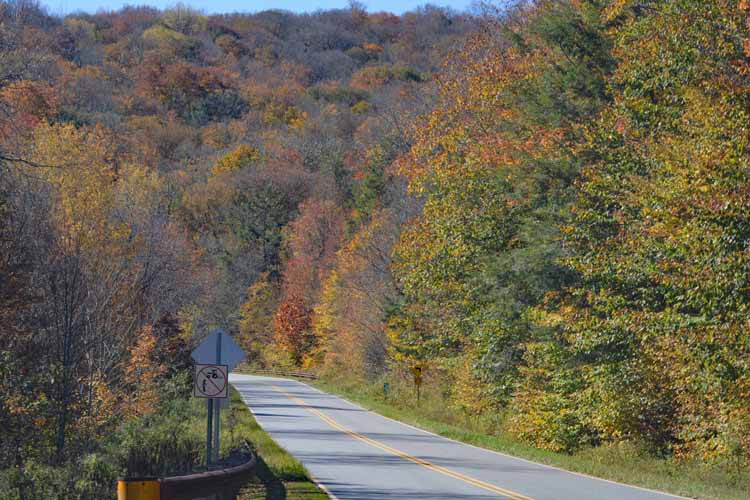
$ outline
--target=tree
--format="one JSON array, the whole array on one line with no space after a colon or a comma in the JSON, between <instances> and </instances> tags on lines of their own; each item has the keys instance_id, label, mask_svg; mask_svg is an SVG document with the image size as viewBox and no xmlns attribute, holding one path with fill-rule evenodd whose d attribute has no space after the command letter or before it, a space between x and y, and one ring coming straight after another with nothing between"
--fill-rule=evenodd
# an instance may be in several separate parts
<instances>
[{"instance_id":1,"label":"tree","mask_svg":"<svg viewBox=\"0 0 750 500\"><path fill-rule=\"evenodd\" d=\"M56 419L54 445L58 463L74 456L111 427L118 415L112 403L124 388L119 379L122 361L140 326L162 316L165 311L178 309L195 288L180 277L187 262L180 237L165 219L165 202L158 174L115 159L115 145L111 135L101 127L85 128L40 124L35 131L33 154L25 170L33 170L33 176L19 169L11 173L17 187L12 200L18 213L28 213L30 218L22 227L22 241L30 270L28 286L39 296L29 314L35 318L35 351L42 375L50 382L40 385L50 414Z\"/></svg>"},{"instance_id":2,"label":"tree","mask_svg":"<svg viewBox=\"0 0 750 500\"><path fill-rule=\"evenodd\" d=\"M338 370L344 369L367 380L383 374L387 368L388 354L388 340L386 334L386 325L389 312L396 299L396 291L391 270L391 257L393 248L398 237L399 216L391 210L384 209L374 213L370 223L362 227L338 253L335 271L330 274L324 285L320 300L315 309L314 324L319 344L325 349L326 363Z\"/></svg>"},{"instance_id":3,"label":"tree","mask_svg":"<svg viewBox=\"0 0 750 500\"><path fill-rule=\"evenodd\" d=\"M580 161L573 153L580 134L577 122L593 115L606 100L604 77L613 65L597 12L588 2L538 2L511 12L504 21L488 19L485 33L473 37L456 57L449 59L447 69L440 81L438 105L419 123L415 143L409 155L400 160L401 172L408 177L410 190L424 202L422 213L406 226L396 247L395 274L404 298L391 322L394 347L407 357L428 358L452 367L474 366L473 378L484 400L496 405L508 404L517 388L526 344L547 333L533 323L532 311L547 295L565 285L571 276L555 260L564 253L559 243L559 226L565 219Z\"/></svg>"},{"instance_id":4,"label":"tree","mask_svg":"<svg viewBox=\"0 0 750 500\"><path fill-rule=\"evenodd\" d=\"M39 346L35 340L32 310L37 298L30 286L32 269L24 245L24 229L31 215L14 210L8 191L13 186L8 184L8 176L5 170L0 188L0 356L0 423L6 430L0 438L0 468L19 467L44 443L44 436L38 429L50 426L50 414L49 401L44 395L46 371L33 368ZM9 167L2 165L3 170Z\"/></svg>"},{"instance_id":5,"label":"tree","mask_svg":"<svg viewBox=\"0 0 750 500\"><path fill-rule=\"evenodd\" d=\"M268 273L264 273L248 288L246 301L240 307L239 331L238 340L245 350L249 361L267 362L263 356L264 350L274 342L274 325L275 313L279 307L280 293L280 284L272 279Z\"/></svg>"},{"instance_id":6,"label":"tree","mask_svg":"<svg viewBox=\"0 0 750 500\"><path fill-rule=\"evenodd\" d=\"M568 263L582 278L556 311L568 357L584 380L572 395L599 409L586 421L603 439L628 439L642 442L653 451L704 460L746 460L750 449L744 436L748 423L748 347L746 331L747 203L748 136L740 124L746 122L747 55L742 42L746 7L719 2L684 2L655 4L646 10L629 1L609 10L620 64L613 77L614 102L591 127L583 154L587 160L575 205L575 219L567 229L567 241L574 253Z\"/></svg>"},{"instance_id":7,"label":"tree","mask_svg":"<svg viewBox=\"0 0 750 500\"><path fill-rule=\"evenodd\" d=\"M292 292L287 294L282 300L274 317L275 340L277 345L290 354L295 364L299 366L307 353L313 348L314 338L310 330L311 311L301 297Z\"/></svg>"},{"instance_id":8,"label":"tree","mask_svg":"<svg viewBox=\"0 0 750 500\"><path fill-rule=\"evenodd\" d=\"M156 354L158 345L156 336L153 327L147 326L141 330L134 345L129 349L130 359L124 371L124 381L130 389L131 393L127 399L124 415L129 418L150 413L155 410L159 402L158 386L161 378L167 370L167 366L159 362Z\"/></svg>"},{"instance_id":9,"label":"tree","mask_svg":"<svg viewBox=\"0 0 750 500\"><path fill-rule=\"evenodd\" d=\"M331 202L323 202L315 200L308 200L300 205L300 215L290 224L287 243L289 255L283 273L283 297L276 316L275 325L277 342L292 353L297 363L312 350L315 338L310 328L312 311L317 300L323 283L330 273L335 263L335 256L342 236L343 224L343 215L339 207Z\"/></svg>"}]
</instances>

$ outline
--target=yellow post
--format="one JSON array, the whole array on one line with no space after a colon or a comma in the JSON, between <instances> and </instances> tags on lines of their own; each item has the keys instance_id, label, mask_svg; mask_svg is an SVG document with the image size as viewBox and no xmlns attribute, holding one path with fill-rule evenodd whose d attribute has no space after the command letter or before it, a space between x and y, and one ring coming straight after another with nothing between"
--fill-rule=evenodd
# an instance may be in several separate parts
<instances>
[{"instance_id":1,"label":"yellow post","mask_svg":"<svg viewBox=\"0 0 750 500\"><path fill-rule=\"evenodd\" d=\"M147 479L131 480L125 479L123 480L118 480L118 500L160 500L160 484L158 480L154 479Z\"/></svg>"}]
</instances>

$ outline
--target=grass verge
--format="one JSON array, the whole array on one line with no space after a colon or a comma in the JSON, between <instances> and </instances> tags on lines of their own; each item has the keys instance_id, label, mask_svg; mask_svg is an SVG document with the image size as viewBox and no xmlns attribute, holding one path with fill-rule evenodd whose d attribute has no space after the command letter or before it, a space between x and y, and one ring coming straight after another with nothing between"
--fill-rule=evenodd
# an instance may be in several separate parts
<instances>
[{"instance_id":1,"label":"grass verge","mask_svg":"<svg viewBox=\"0 0 750 500\"><path fill-rule=\"evenodd\" d=\"M415 426L455 440L572 471L611 480L702 500L747 500L750 496L750 474L746 471L732 472L720 467L712 467L700 464L688 464L649 456L631 445L624 444L587 449L572 455L561 454L531 447L503 433L488 433L486 422L480 423L468 417L457 416L455 412L447 411L440 398L433 396L439 392L439 388L424 387L425 396L418 407L408 384L391 381L389 397L384 396L382 383L367 385L358 384L350 380L339 379L335 380L317 380L311 384L322 390L342 396L380 414Z\"/></svg>"},{"instance_id":2,"label":"grass verge","mask_svg":"<svg viewBox=\"0 0 750 500\"><path fill-rule=\"evenodd\" d=\"M0 470L0 500L45 500L60 499L95 500L110 499L116 497L116 482L118 478L131 477L180 475L205 470L206 402L188 395L189 374L164 383L161 400L156 411L127 420L94 450L74 462L61 467L29 462L22 468ZM319 490L301 464L276 444L260 427L236 390L232 388L230 409L222 411L221 457L226 457L232 449L242 449L247 439L259 459L255 476L241 491L238 500L327 500L328 496Z\"/></svg>"},{"instance_id":3,"label":"grass verge","mask_svg":"<svg viewBox=\"0 0 750 500\"><path fill-rule=\"evenodd\" d=\"M236 390L231 388L231 408L222 414L222 427L225 444L222 444L222 451L228 451L231 447L239 445L244 440L249 441L258 459L255 478L241 490L237 500L327 500L328 496L324 493L310 480L309 475L302 465L275 442L271 438L258 424Z\"/></svg>"}]
</instances>

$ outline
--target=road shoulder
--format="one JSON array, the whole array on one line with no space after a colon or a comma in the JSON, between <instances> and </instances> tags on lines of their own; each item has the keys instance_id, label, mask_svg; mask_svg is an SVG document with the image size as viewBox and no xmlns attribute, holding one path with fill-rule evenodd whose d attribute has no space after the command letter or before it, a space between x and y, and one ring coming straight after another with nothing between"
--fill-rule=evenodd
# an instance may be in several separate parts
<instances>
[{"instance_id":1,"label":"road shoulder","mask_svg":"<svg viewBox=\"0 0 750 500\"><path fill-rule=\"evenodd\" d=\"M301 382L320 392L334 394L352 404L418 430L490 452L582 476L673 496L677 498L722 500L745 500L750 497L750 480L739 478L734 482L728 482L724 476L717 482L710 469L669 463L665 461L647 458L636 460L625 451L621 457L616 450L608 450L608 454L601 456L594 450L575 455L564 455L531 447L505 437L483 434L425 417L418 409L390 403L373 395L371 390L358 392L350 387L345 387L320 380L312 381L306 380Z\"/></svg>"}]
</instances>

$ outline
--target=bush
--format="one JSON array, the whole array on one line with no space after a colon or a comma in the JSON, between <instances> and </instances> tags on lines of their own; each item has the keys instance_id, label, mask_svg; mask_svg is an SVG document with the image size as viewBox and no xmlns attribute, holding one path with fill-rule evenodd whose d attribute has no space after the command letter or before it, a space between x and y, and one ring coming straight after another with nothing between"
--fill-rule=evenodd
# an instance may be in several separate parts
<instances>
[{"instance_id":1,"label":"bush","mask_svg":"<svg viewBox=\"0 0 750 500\"><path fill-rule=\"evenodd\" d=\"M112 446L118 448L114 451L122 468L127 476L155 476L185 473L201 462L205 437L193 423L202 417L199 401L189 400L175 400L163 411L127 422L120 436Z\"/></svg>"},{"instance_id":2,"label":"bush","mask_svg":"<svg viewBox=\"0 0 750 500\"><path fill-rule=\"evenodd\" d=\"M28 461L20 468L8 469L0 471L0 500L48 500L52 499L67 500L98 500L112 497L114 485L118 476L119 468L112 458L102 454L93 453L83 457L77 462L64 467L55 467Z\"/></svg>"},{"instance_id":3,"label":"bush","mask_svg":"<svg viewBox=\"0 0 750 500\"><path fill-rule=\"evenodd\" d=\"M89 453L64 466L52 466L29 460L20 467L0 470L0 500L97 500L113 497L116 480L121 477L132 476L162 476L189 472L202 462L205 444L204 426L205 416L203 402L189 397L190 375L186 370L163 382L160 394L160 409L154 413L137 417L128 421L94 452Z\"/></svg>"}]
</instances>

